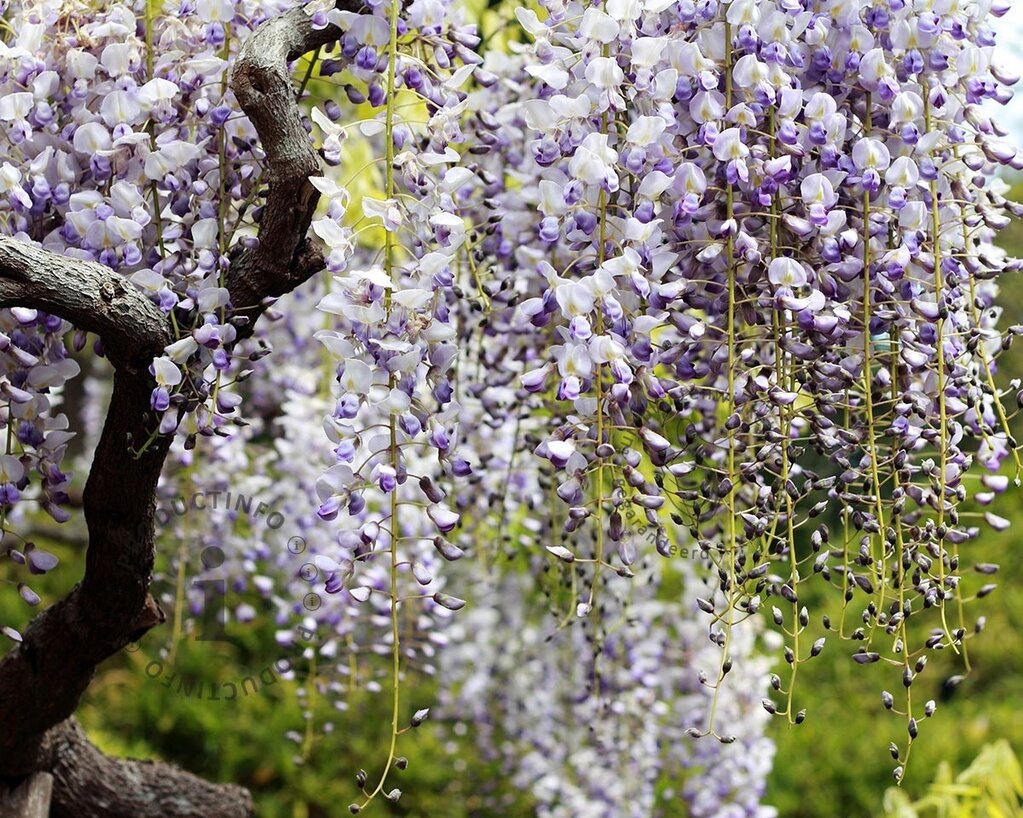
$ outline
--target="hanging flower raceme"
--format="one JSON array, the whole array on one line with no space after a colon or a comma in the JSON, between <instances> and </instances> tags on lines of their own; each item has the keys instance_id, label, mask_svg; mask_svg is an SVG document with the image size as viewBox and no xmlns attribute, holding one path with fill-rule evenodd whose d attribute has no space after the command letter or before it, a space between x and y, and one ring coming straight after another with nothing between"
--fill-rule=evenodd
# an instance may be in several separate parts
<instances>
[{"instance_id":1,"label":"hanging flower raceme","mask_svg":"<svg viewBox=\"0 0 1023 818\"><path fill-rule=\"evenodd\" d=\"M152 403L162 420L156 433L172 434L185 413L204 405L198 430L205 436L232 420L237 402L229 387L237 368L227 351L237 335L224 283L231 248L254 241L253 207L260 182L261 162L254 130L228 89L229 63L246 37L262 22L288 8L288 2L199 3L149 8L146 3L113 4L107 7L47 0L12 5L6 20L15 35L0 55L0 119L7 135L0 153L4 232L62 254L97 261L128 276L172 317L177 337L167 352ZM171 364L181 371L176 378L166 370Z\"/></svg>"},{"instance_id":2,"label":"hanging flower raceme","mask_svg":"<svg viewBox=\"0 0 1023 818\"><path fill-rule=\"evenodd\" d=\"M992 36L980 9L938 12L855 3L813 10L767 2L701 6L610 1L600 6L545 2L546 20L521 9L517 18L534 43L518 56L488 55L483 68L502 79L471 96L472 126L487 184L478 219L490 310L481 331L488 344L480 392L514 377L523 390L503 403L487 402L496 423L514 416L535 440L536 469L553 479L549 498L566 539L552 554L588 571L590 589L577 594L577 614L589 617L605 570L628 577L635 550L621 545L627 508L652 526L651 544L667 556L672 545L660 515L670 512L716 561L719 584L710 636L721 648L720 670L705 682L717 690L732 664L731 625L763 608L787 637L784 656L792 675L828 641L850 640L856 663L882 663L912 682L932 648L965 654L972 629L960 603L993 587L962 572L981 521L965 515L968 470L1019 464L997 375L996 355L1013 339L997 330L996 274L1017 267L989 243L1010 210L996 168L1023 164L978 107L984 99L1007 100L1013 78L991 61ZM815 573L835 588L836 609L810 620L799 586ZM800 723L791 683L779 681L767 711ZM926 714L908 703L903 710L912 743ZM1009 481L987 478L975 500L987 504ZM909 744L902 740L894 776L901 777ZM712 709L703 730L720 736Z\"/></svg>"},{"instance_id":3,"label":"hanging flower raceme","mask_svg":"<svg viewBox=\"0 0 1023 818\"><path fill-rule=\"evenodd\" d=\"M667 0L543 1L544 18L524 7L513 11L525 43L477 56L481 35L450 2L372 3L353 11L319 0L306 7L314 27L338 26L341 39L308 64L308 78L335 81L336 97L310 108L310 130L331 173L310 181L324 198L311 230L324 246L328 276L305 320L279 327L287 343L314 334L329 362L330 396L289 369L281 386L308 400L280 413L279 454L291 457L305 445L296 425L322 413L326 462L305 462L293 475L301 496L280 498L325 532L313 549L331 607L314 626L383 649L392 701L389 753L375 787L362 774L355 814L388 789L399 733L427 718L401 696L401 673L417 656L398 623L408 608L424 632L467 604L438 569L472 552L487 583L517 604L526 594L516 579L487 564L495 552L524 564L556 616L557 654L505 672L517 688L547 686L560 660L584 649L592 656L589 688L569 701L574 722L657 709L658 720L632 730L637 759L602 731L600 761L637 771L635 790L600 793L597 781L568 785L580 762L535 735L506 762L553 812L562 803L652 809L655 744L678 728L733 744L740 724L764 758L758 722L730 679L765 680L749 640L759 611L784 635L783 669L752 705L796 724L806 719L793 690L799 666L827 650L846 649L858 665L881 665L904 683L906 703L882 702L906 721L894 754L897 780L931 706L910 695L932 649L963 654L974 631L962 603L993 591L986 562L967 573L970 540L1004 519L966 504L990 505L1022 471L996 360L1016 332L998 329L997 274L1020 267L990 244L1014 208L995 172L1023 164L979 105L1008 99L1013 78L997 64L985 16L1003 4L927 8L853 0L815 5L757 0L697 4ZM94 9L44 0L11 9L14 37L0 51L0 220L6 233L122 271L170 316L176 338L152 364L155 435L183 430L182 461L200 436L228 436L246 369L228 353L240 330L224 285L235 247L254 242L263 157L225 82L228 64L249 31L285 3L197 1L155 13L143 2ZM67 427L50 398L75 371L62 344L66 326L32 310L0 315L8 448L0 454L0 500L5 524L30 495L59 517L66 479L59 468ZM672 566L644 567L685 547L706 556L711 589L677 603L627 584L676 579ZM803 584L819 574L835 608L810 612ZM54 559L27 544L9 553L31 571L49 570ZM629 677L656 653L673 667L662 680ZM273 561L271 554L237 545L233 571ZM716 795L686 794L695 814L724 814ZM715 743L682 754L740 764ZM540 755L555 756L562 774L538 783ZM491 727L517 730L517 698ZM757 815L759 791L728 805ZM515 653L531 654L534 634L521 633ZM218 453L234 464L243 434ZM547 700L529 702L538 721L552 711ZM701 662L695 682L673 666ZM710 639L701 649L691 637L695 621ZM302 612L281 601L281 623ZM601 654L613 660L601 685ZM271 599L273 582L252 582ZM81 27L61 23L80 10Z\"/></svg>"},{"instance_id":4,"label":"hanging flower raceme","mask_svg":"<svg viewBox=\"0 0 1023 818\"><path fill-rule=\"evenodd\" d=\"M770 741L762 735L769 718L760 705L758 690L768 685L768 659L754 656L756 621L737 628L733 648L740 679L719 702L730 743L694 742L685 735L686 727L703 722L713 694L700 683L701 666L716 659L717 649L704 638L706 614L696 611L700 582L686 569L686 601L658 599L659 571L668 564L654 554L636 576L643 579L639 597L624 583L610 589L604 613L625 622L595 645L580 627L554 632L555 623L545 622L532 598L537 576L521 571L500 578L476 576L474 583L487 589L474 607L451 626L451 645L442 654L442 675L446 681L442 714L461 721L484 757L500 765L502 775L532 795L543 818L571 818L579 815L644 817L685 813L697 816L742 815L771 818L777 811L760 804L774 751ZM486 633L502 634L501 639L480 639ZM536 553L536 569L544 559Z\"/></svg>"},{"instance_id":5,"label":"hanging flower raceme","mask_svg":"<svg viewBox=\"0 0 1023 818\"><path fill-rule=\"evenodd\" d=\"M352 226L350 193L333 181L316 180L327 199L326 211L312 226L329 247L328 268L334 275L334 287L318 304L329 328L316 333L336 365L336 406L324 422L335 460L317 483L320 519L329 522L352 519L361 521L345 586L350 597L380 610L394 626L390 641L392 706L391 751L375 789L362 780L364 799L350 806L353 813L363 810L378 794L398 797L384 788L392 771L402 703L399 686L405 658L397 621L407 608L452 613L466 604L461 598L442 592L435 574L441 560L456 560L462 552L447 540L462 516L447 499L450 483L472 473L472 461L459 450L461 411L454 378L457 347L455 274L465 257L468 237L461 199L480 182L460 161L465 85L480 59L469 49L479 43L474 26L466 26L447 4L414 2L404 9L397 2L352 12L326 8L324 20L341 28L340 60L331 62L327 74L342 74L348 103L368 103L369 118L340 126L341 109L336 103L312 112L327 164L340 163L348 138L367 139L383 168L377 194L362 191L359 225L380 237L383 251L363 250ZM418 592L402 592L410 579Z\"/></svg>"}]
</instances>

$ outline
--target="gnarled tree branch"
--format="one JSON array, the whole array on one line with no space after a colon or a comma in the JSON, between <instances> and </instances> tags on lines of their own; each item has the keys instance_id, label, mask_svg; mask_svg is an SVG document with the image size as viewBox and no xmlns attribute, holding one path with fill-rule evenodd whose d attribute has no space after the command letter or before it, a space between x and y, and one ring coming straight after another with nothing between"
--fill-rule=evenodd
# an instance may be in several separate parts
<instances>
[{"instance_id":1,"label":"gnarled tree branch","mask_svg":"<svg viewBox=\"0 0 1023 818\"><path fill-rule=\"evenodd\" d=\"M282 296L323 268L323 259L306 236L320 195L308 179L322 174L322 166L303 125L302 116L290 76L289 62L338 38L342 32L333 25L316 31L304 9L298 8L267 22L244 45L232 71L231 86L242 108L257 130L265 153L269 188L260 224L258 246L239 255L228 270L227 283L235 310L254 319L262 310L266 299ZM360 3L348 1L353 9Z\"/></svg>"},{"instance_id":2,"label":"gnarled tree branch","mask_svg":"<svg viewBox=\"0 0 1023 818\"><path fill-rule=\"evenodd\" d=\"M103 341L107 355L114 365L130 369L147 368L151 361L171 340L169 327L163 314L144 294L120 276L100 264L57 255L27 243L0 236L0 307L19 306L33 308L62 317L80 329L97 334Z\"/></svg>"},{"instance_id":3,"label":"gnarled tree branch","mask_svg":"<svg viewBox=\"0 0 1023 818\"><path fill-rule=\"evenodd\" d=\"M116 371L109 411L83 497L89 537L85 578L69 595L38 615L27 628L22 642L0 661L0 775L9 776L39 770L38 751L46 730L72 715L97 665L130 642L133 637L163 620L162 612L147 591L153 564L155 492L169 440L161 440L137 458L131 448L146 439L151 383L148 364L171 340L170 328L160 310L123 277L100 265L57 255L10 238L0 238L0 305L38 308L99 334Z\"/></svg>"},{"instance_id":4,"label":"gnarled tree branch","mask_svg":"<svg viewBox=\"0 0 1023 818\"><path fill-rule=\"evenodd\" d=\"M212 784L172 765L156 762L114 759L104 754L89 742L75 719L69 719L49 732L44 750L54 779L51 818L109 818L116 815L130 815L136 818L245 818L253 812L251 795L239 786Z\"/></svg>"},{"instance_id":5,"label":"gnarled tree branch","mask_svg":"<svg viewBox=\"0 0 1023 818\"><path fill-rule=\"evenodd\" d=\"M84 511L90 538L84 580L66 597L38 615L25 631L24 641L0 661L0 779L16 779L41 770L54 774L54 815L81 818L156 818L230 818L252 814L251 797L239 787L209 784L168 765L113 761L91 746L71 717L99 664L165 618L149 591L154 555L154 518L157 483L170 445L170 437L159 437L137 457L132 451L147 439L154 423L149 404L153 384L148 365L173 338L168 323L158 308L119 275L100 265L58 255L9 238L0 238L0 306L36 307L99 335L115 369L113 394L84 494ZM238 338L247 337L269 301L294 289L322 268L323 260L306 236L319 195L307 179L322 169L305 131L290 75L289 61L340 37L338 28L315 30L303 9L296 9L263 24L244 45L231 81L242 108L253 122L265 151L270 183L256 247L235 255L226 280L233 310L250 318Z\"/></svg>"}]
</instances>

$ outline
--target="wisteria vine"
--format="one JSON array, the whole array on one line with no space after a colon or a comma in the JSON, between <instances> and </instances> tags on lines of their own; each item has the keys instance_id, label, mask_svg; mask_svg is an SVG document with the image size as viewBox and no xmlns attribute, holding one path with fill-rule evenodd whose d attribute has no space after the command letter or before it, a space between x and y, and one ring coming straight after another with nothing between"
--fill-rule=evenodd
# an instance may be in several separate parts
<instances>
[{"instance_id":1,"label":"wisteria vine","mask_svg":"<svg viewBox=\"0 0 1023 818\"><path fill-rule=\"evenodd\" d=\"M656 814L655 784L691 764L689 749L670 759L658 756L663 743L711 735L724 746L740 739L771 757L762 737L764 713L798 724L809 716L796 696L799 667L849 642L852 660L887 667L905 690L900 703L886 690L880 704L906 721L893 772L898 781L933 702L914 701L914 683L932 650L963 654L983 620L970 626L964 604L993 591L995 565L972 562L964 548L983 529L1009 523L986 508L1023 472L1011 426L1019 384L999 384L996 359L1020 328L999 329L996 277L1020 267L991 243L1018 210L996 173L1023 160L980 106L1008 100L1015 81L995 55L989 18L1006 10L1001 0L970 5L861 0L542 0L537 6L497 5L484 29L447 0L372 2L346 8L323 1L304 7L316 28L337 30L337 40L296 65L296 97L308 101L306 124L325 166L311 181L323 202L311 232L323 246L326 270L306 294L284 302L250 344L234 345L248 318L232 311L225 279L240 250L256 246L264 158L253 129L230 93L230 63L254 28L292 5L267 1L93 4L43 0L10 4L0 38L0 225L6 234L121 271L169 316L176 334L164 355L154 360L150 440L132 441L139 453L160 436L180 436L177 460L253 466L280 476L260 486L301 521L330 603L312 618L325 635L317 650L321 693L342 702L347 682L387 679L391 713L386 759L375 778L357 775L362 797L349 808L359 814L379 795L397 801L400 735L429 716L401 695L410 673L434 671L434 642L469 628L448 626L453 614L472 602L477 645L515 635L522 667L484 650L437 663L451 684L444 696L446 714L474 710L463 691L507 683L486 729L527 732L524 691L557 674L559 661L586 652L586 678L568 677L571 719L620 725L628 747L649 755L636 793L606 791L542 741L524 741L505 762L552 814ZM13 545L28 499L65 521L68 476L60 469L70 421L59 411L61 387L79 372L66 342L66 322L28 309L4 310L0 320L6 451L0 456L4 556L38 574L56 565L29 541ZM289 562L243 529L222 536L240 591L250 581L276 607L280 625L308 616L290 597L297 582ZM818 574L836 603L819 617L827 635L813 639L805 582ZM781 669L768 677L758 641L758 614L783 637ZM705 577L666 562L680 543L711 565ZM664 677L631 674L625 657L655 651ZM693 814L724 814L712 796L684 783ZM770 814L758 805L766 762L751 770L756 798L735 814ZM350 661L359 651L387 656L363 676ZM320 412L322 458L303 458ZM542 626L523 608L538 588L546 609ZM729 678L741 678L764 694L729 691ZM260 363L275 345L295 360ZM22 578L16 588L31 606L40 598ZM70 350L81 354L88 341L75 332ZM201 485L191 467L174 479Z\"/></svg>"}]
</instances>

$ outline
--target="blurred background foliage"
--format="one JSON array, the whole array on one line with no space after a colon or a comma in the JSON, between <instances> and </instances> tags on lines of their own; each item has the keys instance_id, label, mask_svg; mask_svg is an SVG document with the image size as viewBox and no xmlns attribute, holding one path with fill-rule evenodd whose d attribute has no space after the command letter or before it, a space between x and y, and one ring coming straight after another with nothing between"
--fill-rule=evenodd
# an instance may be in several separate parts
<instances>
[{"instance_id":1,"label":"blurred background foliage","mask_svg":"<svg viewBox=\"0 0 1023 818\"><path fill-rule=\"evenodd\" d=\"M950 655L932 661L913 689L921 702L933 697L939 704L935 717L923 723L903 786L893 788L887 742L903 738L904 721L883 711L881 687L896 691L901 679L883 677L882 665L862 667L849 660L850 646L831 639L821 658L802 667L798 693L809 713L805 723L792 729L779 718L769 732L779 747L766 800L785 818L1001 818L1023 815L1023 779L1017 754L1023 751L1023 563L1017 541L1023 526L1023 490L1009 491L996 506L997 513L1013 520L1013 526L1000 534L989 528L969 548L970 561L999 563L997 593L970 606L971 617L987 616L987 629L968 646L973 671L954 688L944 681L961 671L961 658ZM78 715L95 741L108 753L173 760L202 776L244 785L254 791L263 818L324 818L342 815L357 792L353 775L364 766L373 778L385 756L390 704L385 693L353 692L343 712L324 702L313 702L314 724L304 723L299 680L265 684L257 676L279 656L273 623L267 617L256 621L231 644L181 639L170 671L152 664L168 634L149 634L138 649L113 658L101 670ZM393 782L408 794L399 803L377 802L375 813L426 818L487 818L528 816L533 812L528 797L476 751L472 726L431 720L403 738L401 750L411 761ZM84 567L84 544L51 527L33 533L37 544L59 555L64 567L35 583L45 605L67 592ZM349 139L342 168L354 197L379 193L380 169L363 138ZM490 43L517 38L500 3L469 0ZM1023 323L1023 277L1009 274L1001 279L1004 324ZM16 593L0 593L0 621L21 628L32 615ZM999 359L999 384L1023 377L1023 344L1018 344ZM239 681L240 668L255 681L234 700L211 699L212 685ZM999 240L1011 255L1023 255L1023 224L1015 222ZM809 583L801 590L811 611L834 606L819 604L829 592L823 583ZM314 65L309 88L315 98L337 93L338 84L317 79ZM409 678L418 700L431 701L433 681ZM163 571L180 543L159 542ZM1023 416L1013 419L1016 437L1023 440ZM187 679L193 690L182 689L178 680ZM1023 182L1013 198L1023 199ZM350 212L362 212L356 200Z\"/></svg>"}]
</instances>

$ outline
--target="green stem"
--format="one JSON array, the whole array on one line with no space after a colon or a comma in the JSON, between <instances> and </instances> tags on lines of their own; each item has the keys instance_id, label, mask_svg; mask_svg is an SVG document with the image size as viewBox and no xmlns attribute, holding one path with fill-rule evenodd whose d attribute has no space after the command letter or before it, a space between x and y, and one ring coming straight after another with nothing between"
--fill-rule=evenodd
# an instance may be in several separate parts
<instances>
[{"instance_id":1,"label":"green stem","mask_svg":"<svg viewBox=\"0 0 1023 818\"><path fill-rule=\"evenodd\" d=\"M390 494L391 545L390 550L390 612L392 639L392 706L391 733L387 761L376 786L361 805L362 810L382 791L394 762L399 729L398 724L400 709L400 627L398 607L399 598L397 582L398 566L398 506L397 487ZM394 150L395 84L398 42L398 24L401 8L401 0L391 0L389 55L387 75L387 96L385 116L385 155L386 159L385 198L391 200L395 195ZM384 271L396 283L395 251L394 236L385 226L384 249ZM392 412L389 417L389 464L396 469L399 465L396 418ZM385 292L385 308L389 318L392 308L392 289ZM395 387L395 377L392 372L389 379L391 389Z\"/></svg>"}]
</instances>

